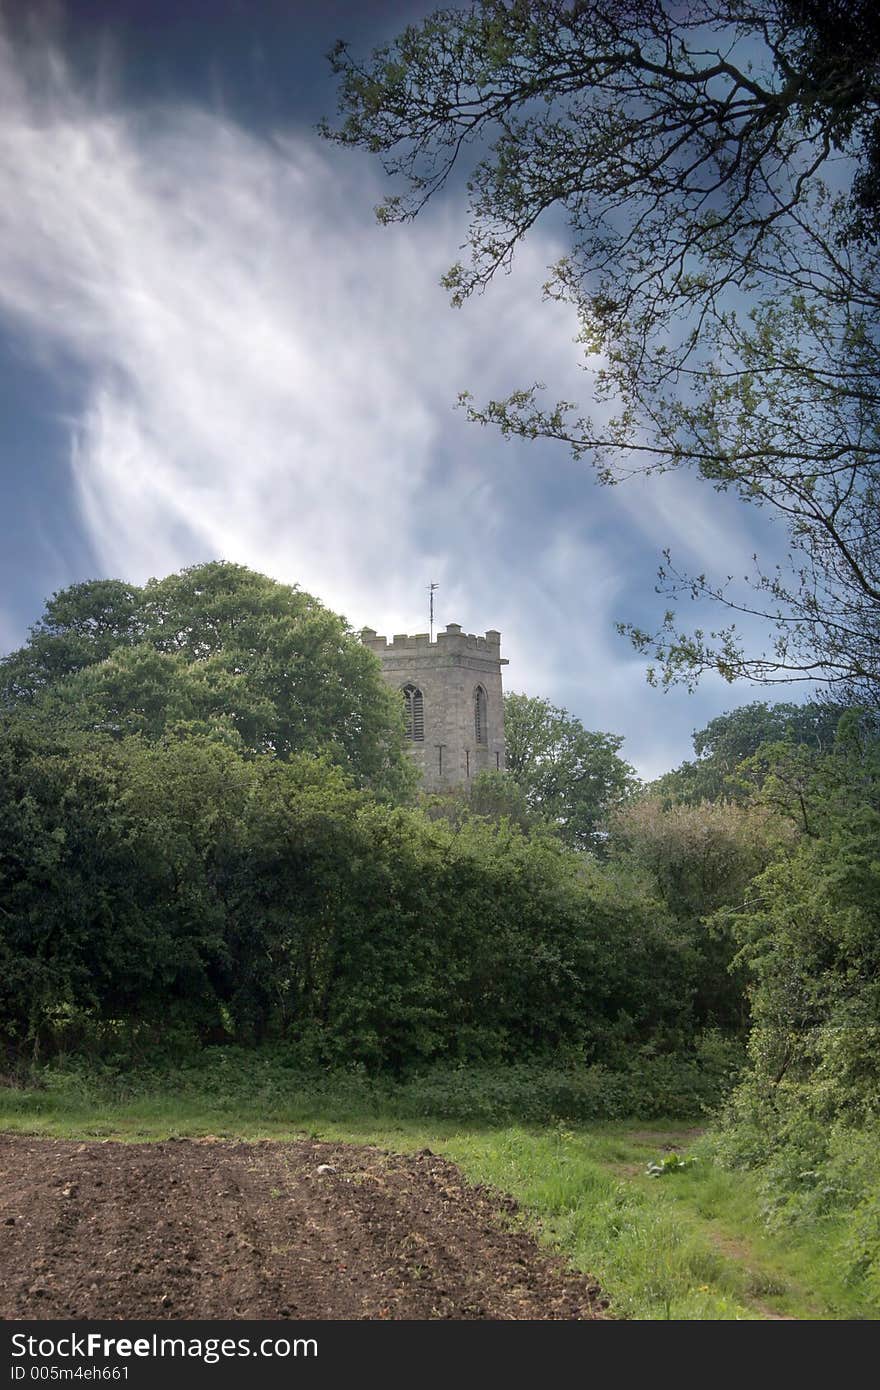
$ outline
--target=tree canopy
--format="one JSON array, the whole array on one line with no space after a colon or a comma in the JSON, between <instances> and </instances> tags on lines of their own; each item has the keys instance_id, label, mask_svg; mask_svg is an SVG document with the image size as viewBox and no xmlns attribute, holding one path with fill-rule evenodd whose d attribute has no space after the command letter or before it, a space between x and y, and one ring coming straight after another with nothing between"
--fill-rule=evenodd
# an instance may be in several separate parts
<instances>
[{"instance_id":1,"label":"tree canopy","mask_svg":"<svg viewBox=\"0 0 880 1390\"><path fill-rule=\"evenodd\" d=\"M250 754L266 753L285 760L297 753L320 753L350 773L357 782L397 798L409 793L415 778L405 750L400 705L383 680L378 662L339 617L297 586L282 584L238 565L212 561L136 587L113 580L76 584L52 597L24 647L0 661L0 710L116 738L137 734L153 740L176 728L204 733L237 744Z\"/></svg>"},{"instance_id":2,"label":"tree canopy","mask_svg":"<svg viewBox=\"0 0 880 1390\"><path fill-rule=\"evenodd\" d=\"M792 560L756 569L743 586L731 576L683 575L670 557L663 571L663 586L761 616L775 635L765 650L749 651L734 625L715 631L681 629L670 611L655 630L626 628L638 648L652 655L662 681L692 681L707 670L765 681L817 678L837 686L842 698L880 699L880 557L876 511L880 495L877 184L880 108L880 47L875 10L868 2L829 7L798 0L737 4L708 0L684 7L659 0L483 0L466 8L439 10L361 63L341 43L331 57L340 79L340 123L325 134L378 155L397 187L378 211L385 222L413 218L438 191L467 173L468 255L445 278L456 304L487 285L539 219L552 213L568 220L570 251L552 270L544 292L574 305L594 390L590 414L566 399L545 404L541 383L525 384L504 399L468 407L472 418L514 435L562 440L611 484L636 471L689 468L712 486L767 510L785 529Z\"/></svg>"},{"instance_id":3,"label":"tree canopy","mask_svg":"<svg viewBox=\"0 0 880 1390\"><path fill-rule=\"evenodd\" d=\"M841 706L810 702L800 705L789 702L778 702L772 705L758 700L716 717L703 728L693 733L693 744L698 757L711 760L729 773L744 759L756 752L762 743L787 739L795 743L808 745L819 751L830 751L835 739L839 722L845 711Z\"/></svg>"},{"instance_id":4,"label":"tree canopy","mask_svg":"<svg viewBox=\"0 0 880 1390\"><path fill-rule=\"evenodd\" d=\"M637 783L634 769L618 755L624 739L618 735L588 731L578 719L545 699L509 692L504 701L507 775L517 784L525 799L526 807L554 826L565 843L575 849L601 849L607 817Z\"/></svg>"},{"instance_id":5,"label":"tree canopy","mask_svg":"<svg viewBox=\"0 0 880 1390\"><path fill-rule=\"evenodd\" d=\"M789 702L768 703L755 701L718 716L693 734L693 744L697 757L664 774L653 783L651 791L676 804L694 804L704 801L748 799L757 763L752 762L746 779L742 774L742 766L749 760L760 759L761 750L768 745L805 749L807 757L828 753L833 749L840 720L846 712L845 707L829 703L810 702L800 705Z\"/></svg>"}]
</instances>

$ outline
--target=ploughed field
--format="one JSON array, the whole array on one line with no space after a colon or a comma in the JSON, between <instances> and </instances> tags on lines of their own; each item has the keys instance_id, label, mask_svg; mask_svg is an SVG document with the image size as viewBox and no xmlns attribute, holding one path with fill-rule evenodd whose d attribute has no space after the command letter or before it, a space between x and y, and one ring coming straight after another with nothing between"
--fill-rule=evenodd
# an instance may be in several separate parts
<instances>
[{"instance_id":1,"label":"ploughed field","mask_svg":"<svg viewBox=\"0 0 880 1390\"><path fill-rule=\"evenodd\" d=\"M589 1319L602 1316L605 1304L596 1285L544 1250L511 1220L517 1204L488 1189L467 1185L456 1166L426 1150L414 1155L391 1154L375 1148L307 1141L245 1143L187 1140L140 1144L62 1141L0 1135L0 1318L326 1319Z\"/></svg>"}]
</instances>

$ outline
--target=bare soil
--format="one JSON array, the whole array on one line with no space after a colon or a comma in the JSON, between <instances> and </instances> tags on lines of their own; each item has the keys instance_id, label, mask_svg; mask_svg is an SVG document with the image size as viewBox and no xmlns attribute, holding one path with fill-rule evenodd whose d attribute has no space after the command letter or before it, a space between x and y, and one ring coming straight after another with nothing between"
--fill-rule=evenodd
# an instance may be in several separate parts
<instances>
[{"instance_id":1,"label":"bare soil","mask_svg":"<svg viewBox=\"0 0 880 1390\"><path fill-rule=\"evenodd\" d=\"M0 1135L0 1317L71 1319L590 1319L602 1316L606 1303L592 1279L573 1271L516 1226L516 1202L486 1188L467 1185L456 1166L428 1151L400 1156L374 1148L306 1141L245 1143L193 1140L141 1144L59 1141Z\"/></svg>"}]
</instances>

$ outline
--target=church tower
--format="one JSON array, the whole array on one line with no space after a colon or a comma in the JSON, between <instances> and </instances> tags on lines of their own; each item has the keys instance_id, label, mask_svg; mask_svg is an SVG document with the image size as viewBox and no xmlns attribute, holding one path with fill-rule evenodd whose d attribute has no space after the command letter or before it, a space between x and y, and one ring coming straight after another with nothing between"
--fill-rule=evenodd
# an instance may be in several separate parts
<instances>
[{"instance_id":1,"label":"church tower","mask_svg":"<svg viewBox=\"0 0 880 1390\"><path fill-rule=\"evenodd\" d=\"M509 663L500 654L501 633L491 629L482 636L462 633L460 625L452 623L431 642L428 634L395 634L391 642L371 629L363 629L360 640L379 657L385 679L402 697L411 754L421 771L425 789L439 791L466 784L482 770L503 770L505 766L504 721L501 667Z\"/></svg>"}]
</instances>

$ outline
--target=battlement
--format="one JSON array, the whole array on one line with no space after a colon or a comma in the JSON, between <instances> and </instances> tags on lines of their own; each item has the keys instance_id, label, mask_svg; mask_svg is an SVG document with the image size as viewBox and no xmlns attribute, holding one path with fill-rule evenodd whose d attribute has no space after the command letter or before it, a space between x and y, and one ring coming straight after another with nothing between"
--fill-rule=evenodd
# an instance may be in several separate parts
<instances>
[{"instance_id":1,"label":"battlement","mask_svg":"<svg viewBox=\"0 0 880 1390\"><path fill-rule=\"evenodd\" d=\"M410 656L421 652L452 655L462 653L482 654L500 661L500 650L501 634L496 630L487 630L485 635L465 634L459 624L449 623L445 630L437 633L436 639L432 643L428 633L409 634L394 634L390 642L387 637L378 635L373 629L365 628L361 631L361 642L381 657L386 654L405 656Z\"/></svg>"}]
</instances>

